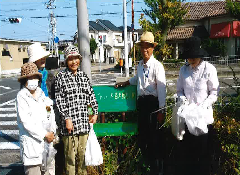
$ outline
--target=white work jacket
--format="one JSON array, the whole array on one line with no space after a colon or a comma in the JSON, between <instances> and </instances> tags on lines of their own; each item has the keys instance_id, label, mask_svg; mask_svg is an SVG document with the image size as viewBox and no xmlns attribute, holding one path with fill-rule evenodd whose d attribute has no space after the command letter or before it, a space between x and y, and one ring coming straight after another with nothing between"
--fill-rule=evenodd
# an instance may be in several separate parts
<instances>
[{"instance_id":1,"label":"white work jacket","mask_svg":"<svg viewBox=\"0 0 240 175\"><path fill-rule=\"evenodd\" d=\"M33 98L32 94L30 93L28 89L24 87L24 88L19 91L17 95L17 119L19 130L20 149L20 153L24 166L35 165L42 164L42 157L44 138L48 131L45 127L47 123L51 122L51 128L49 132L51 131L55 133L56 130L55 115L50 115L55 119L48 119L49 116L45 106L49 106L53 104L49 98L45 96L44 92L38 87L36 90L37 96L37 100ZM50 113L54 113L53 109Z\"/></svg>"},{"instance_id":2,"label":"white work jacket","mask_svg":"<svg viewBox=\"0 0 240 175\"><path fill-rule=\"evenodd\" d=\"M177 93L178 97L185 96L190 104L193 103L200 105L202 105L208 109L208 113L207 111L208 116L206 116L206 124L212 124L214 120L213 117L213 112L212 105L217 101L217 97L219 88L219 83L217 75L217 71L215 67L211 64L205 61L203 61L195 68L193 68L189 65L184 65L180 70L179 77L177 83Z\"/></svg>"}]
</instances>

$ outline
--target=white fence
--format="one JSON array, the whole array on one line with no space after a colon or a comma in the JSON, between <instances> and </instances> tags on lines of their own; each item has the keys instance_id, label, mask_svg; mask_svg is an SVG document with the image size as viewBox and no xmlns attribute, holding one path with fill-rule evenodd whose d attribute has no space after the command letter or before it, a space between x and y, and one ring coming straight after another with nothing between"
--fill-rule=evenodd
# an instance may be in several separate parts
<instances>
[{"instance_id":1,"label":"white fence","mask_svg":"<svg viewBox=\"0 0 240 175\"><path fill-rule=\"evenodd\" d=\"M205 60L213 64L216 64L223 65L227 66L235 64L240 63L240 55L229 55L227 56L223 56L225 57L220 56L206 57L204 57L204 61Z\"/></svg>"}]
</instances>

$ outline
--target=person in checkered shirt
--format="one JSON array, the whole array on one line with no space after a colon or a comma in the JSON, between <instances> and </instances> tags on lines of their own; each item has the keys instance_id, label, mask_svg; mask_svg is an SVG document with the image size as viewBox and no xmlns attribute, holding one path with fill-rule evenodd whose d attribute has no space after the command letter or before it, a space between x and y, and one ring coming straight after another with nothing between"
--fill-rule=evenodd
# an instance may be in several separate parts
<instances>
[{"instance_id":1,"label":"person in checkered shirt","mask_svg":"<svg viewBox=\"0 0 240 175\"><path fill-rule=\"evenodd\" d=\"M66 175L75 175L75 165L78 165L77 170L78 170L77 175L87 175L84 159L86 144L90 127L89 123L96 123L97 118L98 114L98 104L96 100L94 92L89 79L85 73L79 70L79 66L81 62L82 57L79 53L77 46L69 45L64 51L64 55L66 63L66 69L58 73L55 78L55 92L56 104L60 114L60 124L59 129L63 139L66 171ZM93 116L89 121L88 112L88 108L89 104L92 108ZM78 161L76 164L75 159L76 155L78 155Z\"/></svg>"}]
</instances>

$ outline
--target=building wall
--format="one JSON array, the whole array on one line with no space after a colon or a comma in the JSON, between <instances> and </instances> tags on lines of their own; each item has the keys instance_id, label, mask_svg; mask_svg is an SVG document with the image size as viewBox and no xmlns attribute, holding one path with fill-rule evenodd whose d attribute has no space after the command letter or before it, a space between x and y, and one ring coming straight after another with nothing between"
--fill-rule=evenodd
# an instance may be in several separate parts
<instances>
[{"instance_id":1,"label":"building wall","mask_svg":"<svg viewBox=\"0 0 240 175\"><path fill-rule=\"evenodd\" d=\"M23 58L28 58L27 47L30 44L28 43L20 43L13 41L0 41L0 48L1 52L0 57L1 67L1 71L17 69L21 68L21 67L23 63ZM6 47L6 44L8 49L8 50L11 56L2 56L2 52L4 47ZM21 49L20 47L21 45Z\"/></svg>"},{"instance_id":2,"label":"building wall","mask_svg":"<svg viewBox=\"0 0 240 175\"><path fill-rule=\"evenodd\" d=\"M232 37L230 33L230 37L228 38L224 38L224 43L227 48L227 55L235 55L235 38ZM224 16L226 17L216 18L211 18L210 22L208 23L210 24L209 29L210 29L209 34L211 30L211 25L214 24L216 24L226 22L230 22L234 21L232 20L234 19L229 16ZM231 31L230 31L232 34L232 22L231 24Z\"/></svg>"},{"instance_id":3,"label":"building wall","mask_svg":"<svg viewBox=\"0 0 240 175\"><path fill-rule=\"evenodd\" d=\"M32 42L25 41L9 40L0 40L0 68L0 72L3 71L13 70L20 69L23 64L23 59L28 58L28 54L27 50L28 46L32 44ZM10 56L2 56L2 52L5 47L9 52L10 54ZM46 46L42 46L44 47L45 50L46 48Z\"/></svg>"}]
</instances>

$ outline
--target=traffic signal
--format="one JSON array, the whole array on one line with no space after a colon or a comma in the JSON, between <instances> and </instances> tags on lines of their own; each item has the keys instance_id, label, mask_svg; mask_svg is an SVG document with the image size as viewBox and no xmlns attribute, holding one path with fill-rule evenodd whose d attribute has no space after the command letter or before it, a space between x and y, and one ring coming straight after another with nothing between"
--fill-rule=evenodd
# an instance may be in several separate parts
<instances>
[{"instance_id":1,"label":"traffic signal","mask_svg":"<svg viewBox=\"0 0 240 175\"><path fill-rule=\"evenodd\" d=\"M12 23L20 23L22 19L20 18L9 18L9 22Z\"/></svg>"},{"instance_id":2,"label":"traffic signal","mask_svg":"<svg viewBox=\"0 0 240 175\"><path fill-rule=\"evenodd\" d=\"M99 42L102 43L102 35L99 35Z\"/></svg>"}]
</instances>

